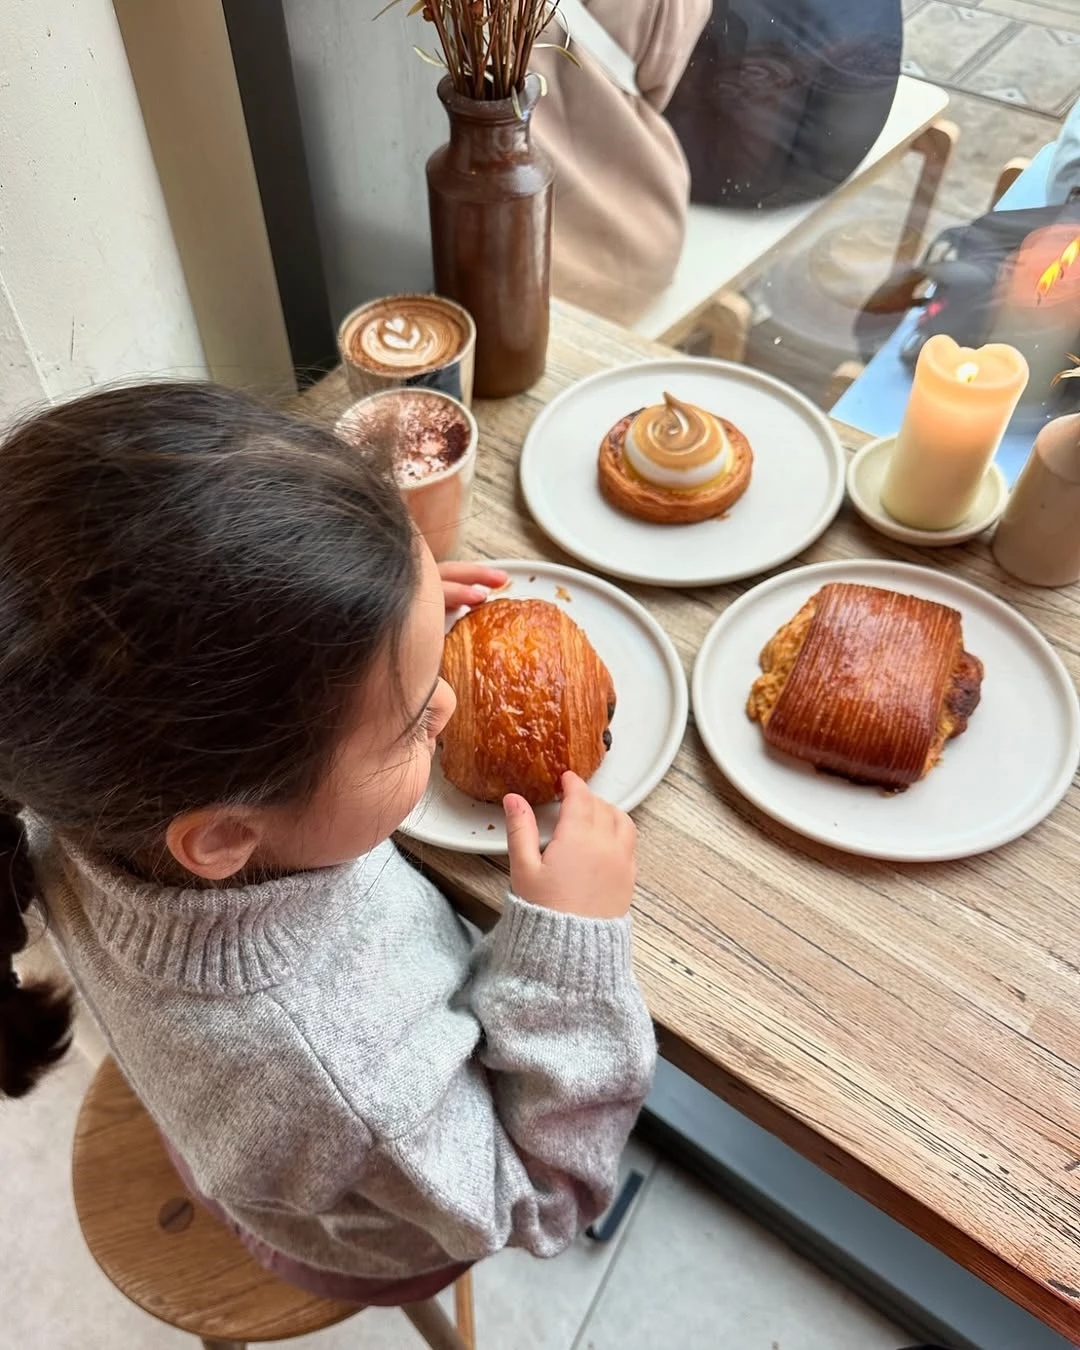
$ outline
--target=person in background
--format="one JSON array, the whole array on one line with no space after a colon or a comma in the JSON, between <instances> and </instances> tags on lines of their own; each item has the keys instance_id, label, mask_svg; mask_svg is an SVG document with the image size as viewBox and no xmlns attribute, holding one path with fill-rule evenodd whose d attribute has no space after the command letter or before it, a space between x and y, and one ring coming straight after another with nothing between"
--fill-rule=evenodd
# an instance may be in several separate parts
<instances>
[{"instance_id":1,"label":"person in background","mask_svg":"<svg viewBox=\"0 0 1080 1350\"><path fill-rule=\"evenodd\" d=\"M552 285L554 294L619 322L632 324L673 278L683 246L689 201L716 206L773 207L823 196L840 185L869 150L888 118L899 76L902 39L902 0L591 0L581 27L580 0L565 0L563 18L578 65L551 49L538 49L533 65L546 78L547 94L534 113L535 138L556 164ZM620 79L604 56L612 46L631 79ZM548 43L563 43L563 30L553 23L545 37Z\"/></svg>"},{"instance_id":2,"label":"person in background","mask_svg":"<svg viewBox=\"0 0 1080 1350\"><path fill-rule=\"evenodd\" d=\"M692 201L708 205L776 207L821 197L836 189L866 155L888 119L900 73L903 22L901 0L715 0L708 23L668 107L668 117L688 156L692 177Z\"/></svg>"},{"instance_id":3,"label":"person in background","mask_svg":"<svg viewBox=\"0 0 1080 1350\"><path fill-rule=\"evenodd\" d=\"M671 280L682 251L690 189L690 175L686 157L663 113L709 16L711 0L592 0L587 9L636 68L637 95L626 92L587 54L571 43L579 65L550 48L536 51L533 66L546 78L547 92L533 114L534 136L555 164L552 288L556 296L618 322L631 324ZM543 40L563 44L566 39L562 29L553 23Z\"/></svg>"},{"instance_id":4,"label":"person in background","mask_svg":"<svg viewBox=\"0 0 1080 1350\"><path fill-rule=\"evenodd\" d=\"M1047 201L1049 205L1064 204L1074 191L1080 190L1080 99L1069 113L1060 131L1048 171L1047 184Z\"/></svg>"}]
</instances>

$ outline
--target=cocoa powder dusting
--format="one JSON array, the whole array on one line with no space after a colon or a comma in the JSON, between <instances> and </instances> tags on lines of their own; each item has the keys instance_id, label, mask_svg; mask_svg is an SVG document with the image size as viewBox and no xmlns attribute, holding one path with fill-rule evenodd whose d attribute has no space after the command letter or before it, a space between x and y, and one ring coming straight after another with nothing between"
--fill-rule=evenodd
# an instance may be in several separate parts
<instances>
[{"instance_id":1,"label":"cocoa powder dusting","mask_svg":"<svg viewBox=\"0 0 1080 1350\"><path fill-rule=\"evenodd\" d=\"M359 449L366 451L382 462L393 461L395 479L400 487L413 487L428 478L443 473L459 462L469 450L470 428L463 412L445 399L417 390L360 404L345 414L339 427L340 433Z\"/></svg>"},{"instance_id":2,"label":"cocoa powder dusting","mask_svg":"<svg viewBox=\"0 0 1080 1350\"><path fill-rule=\"evenodd\" d=\"M418 399L401 408L396 441L395 473L400 484L409 485L450 468L464 456L469 446L469 429L456 409L441 400Z\"/></svg>"}]
</instances>

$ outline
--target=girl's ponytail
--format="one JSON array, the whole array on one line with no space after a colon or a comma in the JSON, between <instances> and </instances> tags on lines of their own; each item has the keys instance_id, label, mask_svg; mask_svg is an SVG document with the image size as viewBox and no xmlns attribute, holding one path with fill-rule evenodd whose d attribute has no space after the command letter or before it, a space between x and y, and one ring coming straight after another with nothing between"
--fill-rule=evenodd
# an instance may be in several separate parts
<instances>
[{"instance_id":1,"label":"girl's ponytail","mask_svg":"<svg viewBox=\"0 0 1080 1350\"><path fill-rule=\"evenodd\" d=\"M33 981L23 986L13 968L13 957L27 945L28 936L24 915L36 894L36 884L24 827L11 804L0 797L0 1095L17 1098L28 1092L45 1070L61 1058L70 1044L72 1013L70 992L48 981Z\"/></svg>"}]
</instances>

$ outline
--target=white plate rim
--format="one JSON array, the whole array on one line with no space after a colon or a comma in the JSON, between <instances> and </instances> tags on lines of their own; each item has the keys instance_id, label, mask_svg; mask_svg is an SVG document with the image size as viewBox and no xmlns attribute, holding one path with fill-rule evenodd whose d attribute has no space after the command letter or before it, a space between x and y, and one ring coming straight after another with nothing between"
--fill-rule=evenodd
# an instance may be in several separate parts
<instances>
[{"instance_id":1,"label":"white plate rim","mask_svg":"<svg viewBox=\"0 0 1080 1350\"><path fill-rule=\"evenodd\" d=\"M1049 816L1064 798L1074 779L1080 754L1080 703L1075 686L1058 653L1032 622L996 595L965 579L947 572L882 558L829 561L788 570L756 585L730 604L711 626L700 647L691 677L691 699L695 726L712 762L737 791L767 816L800 835L842 853L892 862L915 863L946 862L988 853L1022 837ZM700 715L705 703L704 684L708 659L728 627L759 598L803 578L812 583L836 575L858 580L859 574L886 567L904 576L929 578L936 585L955 589L959 595L973 596L981 604L1003 612L1045 658L1058 683L1067 714L1072 770L1060 772L1051 790L992 843L977 847L888 850L875 848L872 852L795 822L758 793L748 788L741 774L726 764L712 735L709 719Z\"/></svg>"},{"instance_id":2,"label":"white plate rim","mask_svg":"<svg viewBox=\"0 0 1080 1350\"><path fill-rule=\"evenodd\" d=\"M647 774L614 805L628 812L640 805L659 785L667 775L683 743L689 718L689 691L687 678L674 643L661 625L640 602L612 583L576 568L539 559L496 559L484 564L508 572L513 580L515 574L543 576L568 588L586 586L613 602L617 608L630 614L654 641L670 679L672 697L669 709L669 727L661 749ZM398 828L398 832L413 842L460 853L491 856L506 856L505 842L481 837L449 840L446 835L423 830L423 815L414 826L408 826L411 815ZM491 595L492 601L503 597L503 591ZM442 771L436 766L433 773Z\"/></svg>"},{"instance_id":3,"label":"white plate rim","mask_svg":"<svg viewBox=\"0 0 1080 1350\"><path fill-rule=\"evenodd\" d=\"M581 562L607 575L631 582L673 589L722 585L768 572L797 556L817 540L831 526L843 503L846 487L847 456L831 420L805 396L773 376L733 362L689 356L647 360L607 368L580 379L556 395L542 409L527 432L519 459L519 482L528 511L538 526L556 545ZM538 479L530 481L530 463L543 463L538 447L546 424L561 406L571 401L583 387L605 382L629 373L665 370L688 368L722 373L743 383L757 385L790 404L820 429L831 460L834 480L824 509L813 526L782 554L750 571L740 568L694 574L678 579L659 579L648 572L614 566L586 545L572 544L536 505ZM656 526L658 530L683 527Z\"/></svg>"}]
</instances>

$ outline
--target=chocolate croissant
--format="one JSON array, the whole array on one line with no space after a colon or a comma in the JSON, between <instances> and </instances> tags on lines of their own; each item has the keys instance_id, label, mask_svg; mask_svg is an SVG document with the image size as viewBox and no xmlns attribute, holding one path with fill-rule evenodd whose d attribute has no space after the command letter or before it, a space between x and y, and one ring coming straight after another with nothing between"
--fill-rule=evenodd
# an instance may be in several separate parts
<instances>
[{"instance_id":1,"label":"chocolate croissant","mask_svg":"<svg viewBox=\"0 0 1080 1350\"><path fill-rule=\"evenodd\" d=\"M556 799L563 773L571 770L587 780L599 766L612 741L609 725L615 711L616 696L611 676L580 627L557 605L541 600L495 600L467 614L452 628L445 645L441 673L457 694L458 707L442 738L442 768L445 779L471 797L493 803L514 792L536 806Z\"/></svg>"},{"instance_id":2,"label":"chocolate croissant","mask_svg":"<svg viewBox=\"0 0 1080 1350\"><path fill-rule=\"evenodd\" d=\"M937 762L947 741L963 732L980 699L983 665L963 647L961 615L950 607L913 596L864 585L837 583L824 586L772 638L759 657L763 673L753 684L747 707L748 716L761 723L766 742L772 747L849 780L900 791L927 775Z\"/></svg>"}]
</instances>

